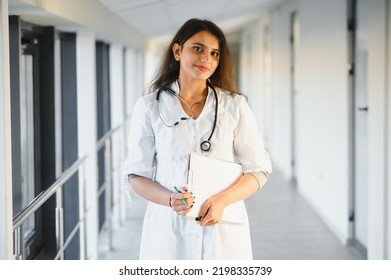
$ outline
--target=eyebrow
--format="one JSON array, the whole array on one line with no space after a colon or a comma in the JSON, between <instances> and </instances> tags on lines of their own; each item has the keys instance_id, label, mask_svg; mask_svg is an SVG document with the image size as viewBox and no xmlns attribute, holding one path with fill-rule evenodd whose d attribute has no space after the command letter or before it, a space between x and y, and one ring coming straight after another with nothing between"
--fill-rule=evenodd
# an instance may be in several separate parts
<instances>
[{"instance_id":1,"label":"eyebrow","mask_svg":"<svg viewBox=\"0 0 391 280\"><path fill-rule=\"evenodd\" d=\"M203 47L206 48L207 46L203 44L198 42L194 42L193 44L192 42L192 45L196 45L194 44L199 45ZM211 50L216 51L220 52L220 49L213 49Z\"/></svg>"}]
</instances>

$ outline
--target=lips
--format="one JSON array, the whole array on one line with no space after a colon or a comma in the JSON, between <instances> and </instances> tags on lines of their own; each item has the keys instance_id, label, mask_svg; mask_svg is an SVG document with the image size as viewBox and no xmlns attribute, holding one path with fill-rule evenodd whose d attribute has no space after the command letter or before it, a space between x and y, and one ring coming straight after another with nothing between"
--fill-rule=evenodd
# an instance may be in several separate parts
<instances>
[{"instance_id":1,"label":"lips","mask_svg":"<svg viewBox=\"0 0 391 280\"><path fill-rule=\"evenodd\" d=\"M207 71L210 69L208 67L204 66L195 66L202 71Z\"/></svg>"}]
</instances>

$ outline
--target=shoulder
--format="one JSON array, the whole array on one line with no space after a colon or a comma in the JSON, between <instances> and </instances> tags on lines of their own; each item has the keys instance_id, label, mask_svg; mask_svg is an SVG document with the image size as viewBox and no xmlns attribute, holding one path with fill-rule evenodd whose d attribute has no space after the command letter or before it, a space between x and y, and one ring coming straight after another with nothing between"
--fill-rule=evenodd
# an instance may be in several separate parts
<instances>
[{"instance_id":1,"label":"shoulder","mask_svg":"<svg viewBox=\"0 0 391 280\"><path fill-rule=\"evenodd\" d=\"M133 107L132 113L132 119L145 122L146 120L151 118L154 114L153 113L155 109L154 104L155 99L156 101L156 94L151 93L149 94L143 95L138 97Z\"/></svg>"},{"instance_id":2,"label":"shoulder","mask_svg":"<svg viewBox=\"0 0 391 280\"><path fill-rule=\"evenodd\" d=\"M241 94L232 94L231 92L218 88L216 90L218 95L219 101L219 106L229 111L232 115L237 116L239 112L243 106L247 107L247 99L245 95Z\"/></svg>"},{"instance_id":3,"label":"shoulder","mask_svg":"<svg viewBox=\"0 0 391 280\"><path fill-rule=\"evenodd\" d=\"M135 105L137 107L143 107L143 108L151 110L153 107L153 105L156 101L157 92L151 92L153 93L148 93L138 97L138 98Z\"/></svg>"},{"instance_id":4,"label":"shoulder","mask_svg":"<svg viewBox=\"0 0 391 280\"><path fill-rule=\"evenodd\" d=\"M156 100L157 95L157 91L153 91L155 92L144 94L144 95L140 97L147 106L149 106L155 102Z\"/></svg>"},{"instance_id":5,"label":"shoulder","mask_svg":"<svg viewBox=\"0 0 391 280\"><path fill-rule=\"evenodd\" d=\"M242 94L236 93L231 93L231 92L220 88L216 88L216 91L220 100L218 101L221 102L229 103L233 105L237 104L236 105L242 102L246 102L246 96Z\"/></svg>"}]
</instances>

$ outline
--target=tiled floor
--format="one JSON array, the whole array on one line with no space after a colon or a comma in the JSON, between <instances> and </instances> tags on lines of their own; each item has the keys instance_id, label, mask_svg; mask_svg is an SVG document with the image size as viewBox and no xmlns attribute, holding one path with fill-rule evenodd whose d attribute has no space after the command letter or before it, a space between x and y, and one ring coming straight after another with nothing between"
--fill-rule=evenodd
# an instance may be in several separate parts
<instances>
[{"instance_id":1,"label":"tiled floor","mask_svg":"<svg viewBox=\"0 0 391 280\"><path fill-rule=\"evenodd\" d=\"M277 171L274 171L268 182L263 189L248 199L246 203L249 215L252 237L254 259L285 260L308 260L312 259L319 260L361 259L365 258L355 248L343 246L339 241L308 206L291 185L284 181ZM100 238L99 259L137 259L145 203L140 197L134 195L129 207L129 214L122 226L114 222L113 243L113 249L109 250L107 234L102 233Z\"/></svg>"},{"instance_id":2,"label":"tiled floor","mask_svg":"<svg viewBox=\"0 0 391 280\"><path fill-rule=\"evenodd\" d=\"M365 258L354 247L345 247L341 243L318 217L298 194L293 186L283 180L282 176L278 176L278 172L273 172L264 188L247 200L247 207L249 214L252 235L254 259L267 259L282 260L291 259L308 260L313 259L320 260L361 259Z\"/></svg>"}]
</instances>

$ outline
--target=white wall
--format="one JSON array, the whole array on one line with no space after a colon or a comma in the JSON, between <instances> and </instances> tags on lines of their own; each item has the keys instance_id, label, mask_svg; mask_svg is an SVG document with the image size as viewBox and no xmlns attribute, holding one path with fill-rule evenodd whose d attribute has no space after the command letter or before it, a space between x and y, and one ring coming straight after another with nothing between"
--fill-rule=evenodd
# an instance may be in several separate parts
<instances>
[{"instance_id":1,"label":"white wall","mask_svg":"<svg viewBox=\"0 0 391 280\"><path fill-rule=\"evenodd\" d=\"M350 199L352 160L352 121L351 117L352 101L349 90L347 66L348 58L347 1L300 0L286 2L270 11L270 17L272 45L272 135L269 148L274 166L288 179L292 177L291 158L292 151L291 142L291 102L290 22L292 12L297 11L300 25L300 42L297 55L298 67L298 93L295 99L296 123L296 172L299 192L339 239L346 244L352 236L348 219ZM368 139L369 154L368 171L368 259L391 259L391 177L387 175L391 173L391 113L391 85L391 56L389 55L391 43L391 29L385 26L391 26L391 5L389 0L371 1L369 36L368 96L369 100ZM252 38L263 35L261 25L263 18L244 29L241 44L241 89L252 94L258 90L262 93L261 80L257 81L262 75L260 53L264 51L260 40ZM250 104L254 107L254 96L250 95ZM261 113L256 120L263 118Z\"/></svg>"},{"instance_id":2,"label":"white wall","mask_svg":"<svg viewBox=\"0 0 391 280\"><path fill-rule=\"evenodd\" d=\"M138 97L144 94L144 80L141 78L144 73L143 68L141 64L143 63L141 56L141 52L133 48L126 48L125 52L124 69L125 69L124 76L125 95L124 102L124 110L126 118L126 124L124 133L125 137L125 146L124 157L126 158L128 154L127 146L127 142L130 123L131 113L132 115L134 105Z\"/></svg>"},{"instance_id":3,"label":"white wall","mask_svg":"<svg viewBox=\"0 0 391 280\"><path fill-rule=\"evenodd\" d=\"M292 173L291 162L291 120L290 85L291 81L290 66L290 14L296 9L297 1L290 1L287 3L275 8L268 14L262 15L257 21L253 22L242 31L240 51L240 65L239 86L241 91L249 97L248 101L254 112L258 127L264 138L268 136L265 142L270 153L273 164L285 178L291 178ZM267 61L265 60L264 39L264 32L267 25L270 31L270 44L272 49L271 68L271 81L267 80L266 74ZM265 86L267 82L271 82L271 96L266 96ZM270 121L272 126L265 124L265 120Z\"/></svg>"},{"instance_id":4,"label":"white wall","mask_svg":"<svg viewBox=\"0 0 391 280\"><path fill-rule=\"evenodd\" d=\"M81 216L85 215L86 223L86 227L81 228L86 231L88 236L86 243L87 254L81 258L88 259L96 259L98 255L98 207L97 192L98 178L96 145L97 137L96 80L95 57L95 38L92 33L84 32L78 32L76 42L77 64L77 92L78 114L78 145L79 158L89 155L82 169L85 178L79 175L79 180L85 179L85 182L79 181L79 187L85 185L86 189L85 206L87 210L86 214L82 213L84 209L80 208ZM81 240L81 250L84 245L84 240ZM80 193L84 189L80 187ZM79 196L82 198L84 193Z\"/></svg>"},{"instance_id":5,"label":"white wall","mask_svg":"<svg viewBox=\"0 0 391 280\"><path fill-rule=\"evenodd\" d=\"M272 121L271 132L271 147L270 151L274 166L278 168L286 179L292 178L292 167L291 163L292 157L292 147L291 137L292 133L291 122L291 98L290 43L290 21L291 13L297 9L297 1L291 1L276 8L271 11L271 27L272 67L272 92L271 101L272 105L271 116Z\"/></svg>"},{"instance_id":6,"label":"white wall","mask_svg":"<svg viewBox=\"0 0 391 280\"><path fill-rule=\"evenodd\" d=\"M299 191L339 238L345 244L349 236L348 226L349 178L349 101L347 79L347 56L346 3L342 1L301 0L303 1L289 1L271 10L270 14L272 58L272 105L271 114L272 125L270 151L273 164L286 179L292 178L292 129L291 55L290 34L292 13L297 10L300 24L300 44L297 56L298 93L296 99L296 153L295 163ZM242 60L241 85L246 93L262 92L262 39L251 39L262 36L262 19L244 30L242 42ZM258 100L251 94L250 101L254 108L254 102L262 102L262 97ZM262 122L263 114L258 112L257 121Z\"/></svg>"},{"instance_id":7,"label":"white wall","mask_svg":"<svg viewBox=\"0 0 391 280\"><path fill-rule=\"evenodd\" d=\"M268 23L266 18L261 18L254 22L242 32L241 40L240 57L239 90L248 97L248 102L254 113L258 125L258 129L263 137L265 133L264 121L265 117L264 90L264 67L263 44L263 36L264 26Z\"/></svg>"},{"instance_id":8,"label":"white wall","mask_svg":"<svg viewBox=\"0 0 391 280\"><path fill-rule=\"evenodd\" d=\"M144 68L145 85L144 89L146 89L149 85L156 72L157 72L163 57L165 51L167 47L166 43L162 43L152 40L151 39L148 43L148 48L146 49L145 56L145 70Z\"/></svg>"},{"instance_id":9,"label":"white wall","mask_svg":"<svg viewBox=\"0 0 391 280\"><path fill-rule=\"evenodd\" d=\"M12 259L13 250L12 235L12 230L13 226L12 219L12 195L12 175L11 138L11 114L10 110L11 106L10 97L9 54L8 29L8 0L2 0L0 3L0 259Z\"/></svg>"},{"instance_id":10,"label":"white wall","mask_svg":"<svg viewBox=\"0 0 391 280\"><path fill-rule=\"evenodd\" d=\"M387 141L387 135L390 130L390 123L387 123L387 116L391 107L387 107L389 98L387 95L387 86L389 91L389 84L391 79L387 80L388 71L387 61L387 57L390 50L386 48L387 21L386 16L386 0L380 0L376 1L371 1L370 7L369 38L369 54L368 69L369 73L368 82L368 105L369 109L368 114L368 144L369 148L368 159L368 180L369 184L368 193L368 258L373 259L382 259L387 257L387 244L390 240L391 232L387 231L387 223L389 226L391 217L387 215L386 205L390 205L391 200L387 200L386 185L390 183L386 168L389 163L390 155L389 147ZM391 254L387 258L391 259Z\"/></svg>"},{"instance_id":11,"label":"white wall","mask_svg":"<svg viewBox=\"0 0 391 280\"><path fill-rule=\"evenodd\" d=\"M137 57L138 53L135 49L131 48L126 48L125 55L125 68L124 79L125 93L124 108L126 116L130 116L132 112L132 109L136 101L138 96L142 96L143 92L142 88L143 82L139 80L138 73L141 67L138 63L138 59Z\"/></svg>"},{"instance_id":12,"label":"white wall","mask_svg":"<svg viewBox=\"0 0 391 280\"><path fill-rule=\"evenodd\" d=\"M125 64L123 46L119 45L110 45L110 94L111 116L111 125L113 130L124 123L125 113L124 108L125 97L124 78L124 62ZM125 159L126 152L125 133L125 126L121 126L114 134L112 138L112 167L113 171L112 175L113 189L113 199L115 206L113 214L113 221L117 221L122 222L125 215L125 208L123 206L126 202L126 196L124 192L124 183L122 169L122 165Z\"/></svg>"},{"instance_id":13,"label":"white wall","mask_svg":"<svg viewBox=\"0 0 391 280\"><path fill-rule=\"evenodd\" d=\"M145 85L150 82L149 81L149 77L145 75L146 63L146 51L147 50L138 48L136 51L136 64L132 67L135 67L136 75L135 91L134 94L137 98L140 94L143 95L145 91Z\"/></svg>"},{"instance_id":14,"label":"white wall","mask_svg":"<svg viewBox=\"0 0 391 280\"><path fill-rule=\"evenodd\" d=\"M348 214L349 198L349 166L350 132L349 113L350 107L349 98L347 65L348 59L347 48L347 6L345 1L301 0L299 6L299 18L301 30L301 35L299 51L299 90L297 104L298 119L297 136L297 167L298 187L300 192L314 208L342 242L346 243L349 236Z\"/></svg>"}]
</instances>

